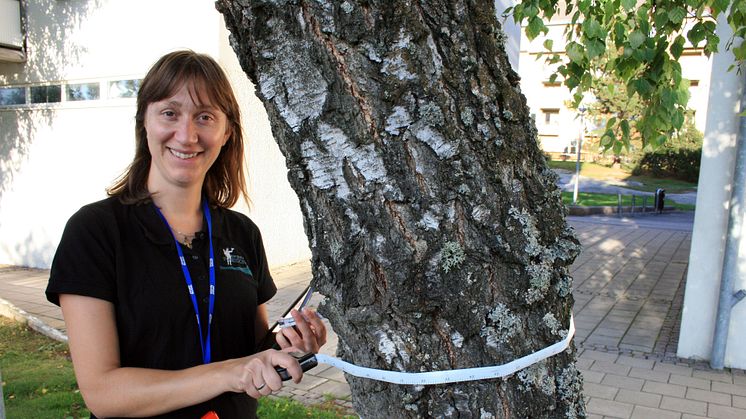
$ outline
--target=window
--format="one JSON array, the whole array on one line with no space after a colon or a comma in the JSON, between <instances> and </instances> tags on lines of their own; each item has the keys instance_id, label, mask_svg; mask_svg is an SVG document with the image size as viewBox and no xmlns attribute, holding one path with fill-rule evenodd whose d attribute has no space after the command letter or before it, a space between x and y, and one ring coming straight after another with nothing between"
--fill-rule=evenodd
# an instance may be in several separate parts
<instances>
[{"instance_id":1,"label":"window","mask_svg":"<svg viewBox=\"0 0 746 419\"><path fill-rule=\"evenodd\" d=\"M690 80L690 87L698 87L699 85L699 80Z\"/></svg>"},{"instance_id":2,"label":"window","mask_svg":"<svg viewBox=\"0 0 746 419\"><path fill-rule=\"evenodd\" d=\"M61 102L61 85L50 85L48 86L33 86L30 88L31 102L35 104L40 103L54 103Z\"/></svg>"},{"instance_id":3,"label":"window","mask_svg":"<svg viewBox=\"0 0 746 419\"><path fill-rule=\"evenodd\" d=\"M109 84L109 91L108 98L131 98L136 97L140 87L141 81L140 79L133 79L129 80L123 80L111 81Z\"/></svg>"},{"instance_id":4,"label":"window","mask_svg":"<svg viewBox=\"0 0 746 419\"><path fill-rule=\"evenodd\" d=\"M2 87L0 90L0 106L21 105L26 104L26 91L25 87Z\"/></svg>"},{"instance_id":5,"label":"window","mask_svg":"<svg viewBox=\"0 0 746 419\"><path fill-rule=\"evenodd\" d=\"M71 84L67 85L67 101L73 101L96 100L100 98L100 83L83 83L81 84Z\"/></svg>"},{"instance_id":6,"label":"window","mask_svg":"<svg viewBox=\"0 0 746 419\"><path fill-rule=\"evenodd\" d=\"M557 125L559 122L559 109L553 108L551 109L543 109L541 110L543 115L544 115L544 124L547 125Z\"/></svg>"}]
</instances>

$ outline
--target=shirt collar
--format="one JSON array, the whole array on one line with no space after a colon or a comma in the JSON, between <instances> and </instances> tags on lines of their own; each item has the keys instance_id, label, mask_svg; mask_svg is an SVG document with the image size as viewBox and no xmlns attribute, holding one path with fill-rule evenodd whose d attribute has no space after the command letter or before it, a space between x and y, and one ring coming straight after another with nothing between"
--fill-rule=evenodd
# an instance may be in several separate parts
<instances>
[{"instance_id":1,"label":"shirt collar","mask_svg":"<svg viewBox=\"0 0 746 419\"><path fill-rule=\"evenodd\" d=\"M146 203L139 203L133 205L137 221L145 236L155 244L164 245L174 244L174 239L172 234L157 212L155 206L151 200ZM220 238L223 236L223 219L224 213L222 208L216 207L210 207L212 219L213 239ZM207 225L204 221L202 230L207 234Z\"/></svg>"}]
</instances>

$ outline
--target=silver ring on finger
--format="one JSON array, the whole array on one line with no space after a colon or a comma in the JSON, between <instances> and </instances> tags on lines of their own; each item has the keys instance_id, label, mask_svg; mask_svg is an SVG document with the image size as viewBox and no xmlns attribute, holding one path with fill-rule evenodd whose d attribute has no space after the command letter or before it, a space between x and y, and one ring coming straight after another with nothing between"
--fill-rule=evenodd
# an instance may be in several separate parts
<instances>
[{"instance_id":1,"label":"silver ring on finger","mask_svg":"<svg viewBox=\"0 0 746 419\"><path fill-rule=\"evenodd\" d=\"M266 385L266 383L261 384L260 386L256 387L256 390L259 391L263 389Z\"/></svg>"}]
</instances>

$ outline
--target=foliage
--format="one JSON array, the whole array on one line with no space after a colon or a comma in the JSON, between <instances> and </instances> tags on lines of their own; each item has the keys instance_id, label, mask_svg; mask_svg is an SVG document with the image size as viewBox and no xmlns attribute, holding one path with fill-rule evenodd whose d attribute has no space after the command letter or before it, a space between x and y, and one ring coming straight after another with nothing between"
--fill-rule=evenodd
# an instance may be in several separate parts
<instances>
[{"instance_id":1,"label":"foliage","mask_svg":"<svg viewBox=\"0 0 746 419\"><path fill-rule=\"evenodd\" d=\"M565 60L552 51L552 41L548 38L543 44L551 53L548 62L558 64L557 71L573 94L574 107L579 107L585 92L591 92L595 83L605 75L612 75L622 81L629 95L638 95L644 107L643 115L634 121L622 116L609 117L603 132L601 143L618 154L624 146L628 147L632 138L632 125L640 133L644 145L656 148L675 135L682 127L685 121L686 105L689 98L688 81L682 78L681 66L678 61L688 40L694 47L702 47L706 55L718 51L719 38L715 31L717 18L724 13L734 34L726 46L732 47L735 37L746 37L746 2L741 0L604 0L568 0L564 12L572 20L566 31ZM512 14L516 23L526 21L526 34L531 41L541 34L548 35L547 22L560 11L561 0L522 0L518 5L505 11ZM746 41L731 49L738 62L743 62L746 57Z\"/></svg>"},{"instance_id":2,"label":"foliage","mask_svg":"<svg viewBox=\"0 0 746 419\"><path fill-rule=\"evenodd\" d=\"M647 174L658 177L666 177L691 182L698 182L702 148L703 136L689 120L676 139L669 140L664 146L652 151L645 152L638 160L632 172L635 175Z\"/></svg>"}]
</instances>

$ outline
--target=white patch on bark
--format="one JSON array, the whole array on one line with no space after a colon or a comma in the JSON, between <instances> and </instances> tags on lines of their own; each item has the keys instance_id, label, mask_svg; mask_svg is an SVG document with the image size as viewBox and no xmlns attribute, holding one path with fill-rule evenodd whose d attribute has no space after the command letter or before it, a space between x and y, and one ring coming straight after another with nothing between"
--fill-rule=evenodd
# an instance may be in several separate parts
<instances>
[{"instance_id":1,"label":"white patch on bark","mask_svg":"<svg viewBox=\"0 0 746 419\"><path fill-rule=\"evenodd\" d=\"M483 205L478 205L477 207L473 208L472 212L472 216L476 221L481 222L485 222L490 215L491 213L489 209Z\"/></svg>"},{"instance_id":2,"label":"white patch on bark","mask_svg":"<svg viewBox=\"0 0 746 419\"><path fill-rule=\"evenodd\" d=\"M454 156L457 150L455 146L448 142L442 135L442 134L435 130L431 127L426 125L418 125L414 130L415 137L429 146L436 154L441 159L446 159Z\"/></svg>"},{"instance_id":3,"label":"white patch on bark","mask_svg":"<svg viewBox=\"0 0 746 419\"><path fill-rule=\"evenodd\" d=\"M483 408L480 408L480 419L494 419L495 417L493 414L487 411Z\"/></svg>"},{"instance_id":4,"label":"white patch on bark","mask_svg":"<svg viewBox=\"0 0 746 419\"><path fill-rule=\"evenodd\" d=\"M405 108L401 106L397 106L393 108L393 112L387 117L386 121L386 125L385 129L389 134L397 136L400 134L400 128L404 128L408 127L411 123L411 118L409 114Z\"/></svg>"},{"instance_id":5,"label":"white patch on bark","mask_svg":"<svg viewBox=\"0 0 746 419\"><path fill-rule=\"evenodd\" d=\"M439 222L435 215L432 212L428 211L423 216L419 224L426 229L433 230L437 230L439 226Z\"/></svg>"},{"instance_id":6,"label":"white patch on bark","mask_svg":"<svg viewBox=\"0 0 746 419\"><path fill-rule=\"evenodd\" d=\"M463 336L457 331L453 331L455 332L452 332L450 337L452 342L457 348L461 348L463 344L464 339Z\"/></svg>"},{"instance_id":7,"label":"white patch on bark","mask_svg":"<svg viewBox=\"0 0 746 419\"><path fill-rule=\"evenodd\" d=\"M264 97L274 103L283 119L296 134L305 120L317 118L321 114L327 95L328 85L316 65L298 65L298 62L313 63L308 51L311 49L308 45L284 44L270 63L270 68L260 72L258 81L259 89ZM283 28L275 28L279 33ZM297 57L299 50L301 56Z\"/></svg>"},{"instance_id":8,"label":"white patch on bark","mask_svg":"<svg viewBox=\"0 0 746 419\"><path fill-rule=\"evenodd\" d=\"M341 129L323 122L319 124L317 132L324 151L308 138L301 145L301 153L306 162L308 169L312 175L312 184L318 188L324 190L336 187L336 195L341 199L347 199L350 193L349 185L343 175L343 165L345 160L349 161L367 181L377 181L386 176L386 171L382 160L372 144L353 148L348 138Z\"/></svg>"},{"instance_id":9,"label":"white patch on bark","mask_svg":"<svg viewBox=\"0 0 746 419\"><path fill-rule=\"evenodd\" d=\"M392 56L384 58L381 70L382 73L395 76L400 80L410 80L415 79L418 77L408 70L407 62L402 58L402 51L409 48L411 41L410 35L404 32L402 28L399 33L399 37L396 42L392 46Z\"/></svg>"},{"instance_id":10,"label":"white patch on bark","mask_svg":"<svg viewBox=\"0 0 746 419\"><path fill-rule=\"evenodd\" d=\"M375 333L378 340L378 350L384 357L389 365L399 356L405 363L409 363L409 354L406 352L404 343L400 337L394 334L390 336L385 331L379 331ZM397 367L402 368L401 362L397 362Z\"/></svg>"}]
</instances>

